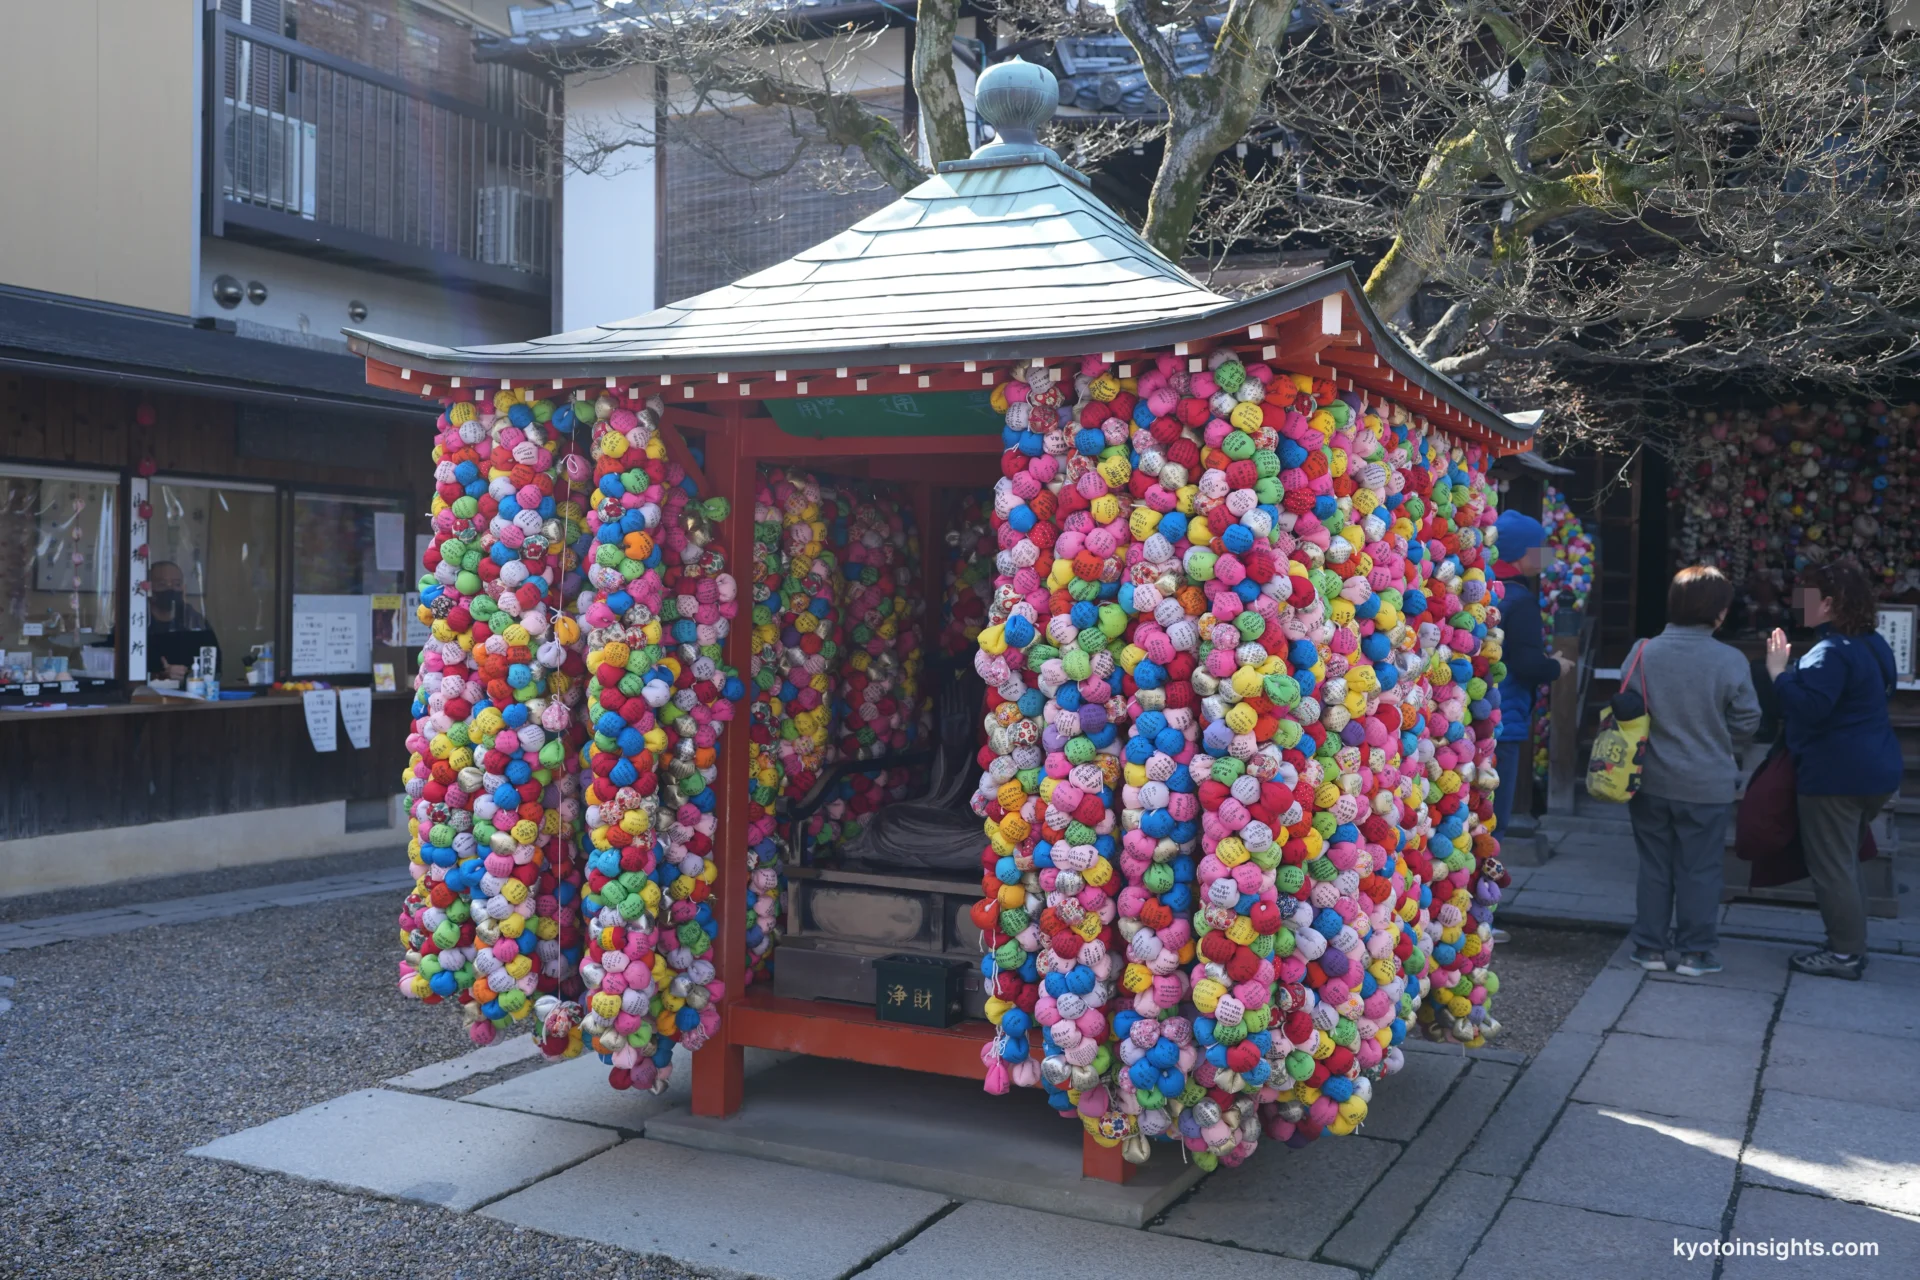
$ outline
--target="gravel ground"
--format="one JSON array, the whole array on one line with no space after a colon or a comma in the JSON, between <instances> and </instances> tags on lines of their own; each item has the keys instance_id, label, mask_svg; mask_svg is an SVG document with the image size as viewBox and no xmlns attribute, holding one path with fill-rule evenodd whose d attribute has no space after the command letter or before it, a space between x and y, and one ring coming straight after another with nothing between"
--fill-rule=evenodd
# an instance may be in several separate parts
<instances>
[{"instance_id":1,"label":"gravel ground","mask_svg":"<svg viewBox=\"0 0 1920 1280\"><path fill-rule=\"evenodd\" d=\"M1617 948L1624 932L1587 929L1509 926L1511 942L1497 947L1492 964L1500 979L1500 990L1494 1001L1494 1016L1503 1024L1497 1047L1535 1055L1558 1027Z\"/></svg>"},{"instance_id":2,"label":"gravel ground","mask_svg":"<svg viewBox=\"0 0 1920 1280\"><path fill-rule=\"evenodd\" d=\"M391 989L394 902L372 895L194 925L167 926L0 955L13 1007L0 1015L0 1057L6 1082L0 1114L8 1246L0 1250L0 1276L68 1278L169 1276L382 1277L477 1280L512 1274L586 1278L698 1276L670 1263L428 1207L370 1199L185 1156L191 1147L469 1049L455 1014L402 1001ZM1499 955L1501 1047L1536 1053L1619 943L1614 932L1517 927ZM157 899L378 866L388 851L148 882L139 893ZM0 919L22 919L102 906L95 889L0 901ZM467 1093L499 1076L446 1089L443 1097Z\"/></svg>"},{"instance_id":3,"label":"gravel ground","mask_svg":"<svg viewBox=\"0 0 1920 1280\"><path fill-rule=\"evenodd\" d=\"M139 900L159 901L241 890L265 885L305 880L392 867L398 875L407 863L403 843L366 850L151 879L132 884L103 885L0 898L0 924L120 906Z\"/></svg>"},{"instance_id":4,"label":"gravel ground","mask_svg":"<svg viewBox=\"0 0 1920 1280\"><path fill-rule=\"evenodd\" d=\"M12 1010L0 1015L0 1186L6 1198L0 1276L78 1280L97 1277L405 1277L409 1280L484 1280L515 1275L561 1278L678 1277L697 1274L615 1249L528 1232L474 1216L350 1195L183 1155L191 1147L469 1049L455 1013L405 1002L394 990L394 902L375 895L256 913L205 925L170 926L0 955L0 973L15 978Z\"/></svg>"}]
</instances>

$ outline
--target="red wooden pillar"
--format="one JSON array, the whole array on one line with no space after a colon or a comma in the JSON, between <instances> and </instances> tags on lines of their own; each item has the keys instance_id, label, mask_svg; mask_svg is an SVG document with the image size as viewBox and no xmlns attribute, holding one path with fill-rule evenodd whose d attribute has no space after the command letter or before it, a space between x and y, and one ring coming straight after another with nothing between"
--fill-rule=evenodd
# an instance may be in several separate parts
<instances>
[{"instance_id":1,"label":"red wooden pillar","mask_svg":"<svg viewBox=\"0 0 1920 1280\"><path fill-rule=\"evenodd\" d=\"M751 589L753 544L755 463L742 444L739 411L729 406L725 428L706 431L705 473L717 496L726 496L732 507L720 530L729 570L741 585L738 610L725 646L725 659L749 688L720 740L715 860L719 871L713 890L719 929L717 971L725 992L719 1031L693 1056L692 1109L698 1115L724 1117L740 1109L744 1091L744 1048L732 1042L728 1008L746 990L747 854L752 613Z\"/></svg>"},{"instance_id":2,"label":"red wooden pillar","mask_svg":"<svg viewBox=\"0 0 1920 1280\"><path fill-rule=\"evenodd\" d=\"M1083 1131L1083 1177L1121 1184L1128 1183L1137 1171L1137 1167L1123 1159L1120 1145L1104 1146Z\"/></svg>"}]
</instances>

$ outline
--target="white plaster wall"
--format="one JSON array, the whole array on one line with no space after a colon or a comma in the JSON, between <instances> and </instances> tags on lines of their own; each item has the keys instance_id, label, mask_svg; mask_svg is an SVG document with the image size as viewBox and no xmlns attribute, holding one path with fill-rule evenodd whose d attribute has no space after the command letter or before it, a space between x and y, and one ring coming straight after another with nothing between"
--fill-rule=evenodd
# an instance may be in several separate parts
<instances>
[{"instance_id":1,"label":"white plaster wall","mask_svg":"<svg viewBox=\"0 0 1920 1280\"><path fill-rule=\"evenodd\" d=\"M560 280L560 325L564 332L643 314L656 306L658 174L653 147L636 145L587 174L569 166L563 196ZM569 78L566 89L568 146L578 156L588 139L622 135L649 137L654 118L654 71L650 68L626 68L613 72L585 73ZM900 86L905 65L905 37L901 29L888 29L863 48L862 42L815 41L763 51L760 60L811 61L834 68L834 87L857 92ZM682 111L692 102L684 81L669 84L669 93ZM962 95L971 110L973 75L961 66Z\"/></svg>"},{"instance_id":2,"label":"white plaster wall","mask_svg":"<svg viewBox=\"0 0 1920 1280\"><path fill-rule=\"evenodd\" d=\"M6 36L0 52L0 224L0 283L180 314L190 313L193 243L198 229L196 141L199 127L199 0L62 0L52 3L0 3Z\"/></svg>"},{"instance_id":3,"label":"white plaster wall","mask_svg":"<svg viewBox=\"0 0 1920 1280\"><path fill-rule=\"evenodd\" d=\"M444 344L518 341L551 332L550 309L544 301L526 307L481 297L464 290L425 284L228 240L203 238L200 245L200 271L192 313L227 318L313 335L344 344L341 330L351 325L387 335ZM223 309L213 300L212 283L221 274L230 274L245 284L257 280L267 286L268 300L259 306L247 300L231 311ZM348 302L358 299L368 307L367 319L358 326L348 317Z\"/></svg>"},{"instance_id":4,"label":"white plaster wall","mask_svg":"<svg viewBox=\"0 0 1920 1280\"><path fill-rule=\"evenodd\" d=\"M330 802L4 841L0 841L0 897L80 887L399 845L407 839L399 802L392 807L387 828L349 832L345 829L346 801Z\"/></svg>"},{"instance_id":5,"label":"white plaster wall","mask_svg":"<svg viewBox=\"0 0 1920 1280\"><path fill-rule=\"evenodd\" d=\"M657 201L655 153L651 146L637 146L609 160L593 174L568 167L562 204L560 260L560 321L563 332L644 314L654 308L656 299ZM612 74L576 76L566 88L569 146L577 148L584 137L651 130L654 115L653 74L651 68L630 68Z\"/></svg>"}]
</instances>

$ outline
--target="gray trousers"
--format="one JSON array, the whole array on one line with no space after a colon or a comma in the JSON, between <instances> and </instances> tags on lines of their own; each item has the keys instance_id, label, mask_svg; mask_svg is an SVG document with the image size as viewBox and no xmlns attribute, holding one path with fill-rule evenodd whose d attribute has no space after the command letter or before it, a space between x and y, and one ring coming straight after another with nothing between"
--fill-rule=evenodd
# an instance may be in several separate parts
<instances>
[{"instance_id":1,"label":"gray trousers","mask_svg":"<svg viewBox=\"0 0 1920 1280\"><path fill-rule=\"evenodd\" d=\"M1630 801L1629 812L1639 857L1636 918L1630 936L1634 947L1685 952L1711 952L1718 944L1717 926L1724 878L1724 849L1734 809L1733 803L1707 804L1671 800L1641 791Z\"/></svg>"},{"instance_id":2,"label":"gray trousers","mask_svg":"<svg viewBox=\"0 0 1920 1280\"><path fill-rule=\"evenodd\" d=\"M1859 956L1867 949L1866 910L1858 853L1863 829L1886 804L1891 793L1869 796L1798 795L1799 831L1808 871L1823 918L1831 951Z\"/></svg>"}]
</instances>

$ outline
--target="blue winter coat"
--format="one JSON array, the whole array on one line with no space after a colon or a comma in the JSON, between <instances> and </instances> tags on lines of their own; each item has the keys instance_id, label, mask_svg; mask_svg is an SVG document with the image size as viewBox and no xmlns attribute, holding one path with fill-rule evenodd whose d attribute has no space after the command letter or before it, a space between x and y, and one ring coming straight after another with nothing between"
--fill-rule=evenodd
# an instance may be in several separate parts
<instances>
[{"instance_id":1,"label":"blue winter coat","mask_svg":"<svg viewBox=\"0 0 1920 1280\"><path fill-rule=\"evenodd\" d=\"M1559 664L1546 651L1542 618L1534 589L1521 578L1505 579L1505 595L1500 605L1504 642L1503 657L1508 673L1499 688L1501 716L1498 741L1524 741L1529 737L1533 692L1538 686L1552 682L1559 676Z\"/></svg>"},{"instance_id":2,"label":"blue winter coat","mask_svg":"<svg viewBox=\"0 0 1920 1280\"><path fill-rule=\"evenodd\" d=\"M1889 691L1896 678L1896 664L1889 645L1876 631L1847 636L1823 625L1817 645L1774 680L1774 690L1785 723L1787 744L1795 761L1799 794L1874 796L1899 790L1903 768L1901 753L1889 718Z\"/></svg>"}]
</instances>

